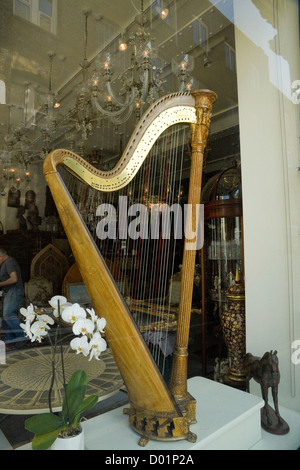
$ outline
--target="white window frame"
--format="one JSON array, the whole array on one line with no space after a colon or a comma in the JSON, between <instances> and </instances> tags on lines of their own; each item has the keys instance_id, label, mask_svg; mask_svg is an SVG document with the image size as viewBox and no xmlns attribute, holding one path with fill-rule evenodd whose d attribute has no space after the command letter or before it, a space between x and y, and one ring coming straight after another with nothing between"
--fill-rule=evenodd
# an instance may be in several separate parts
<instances>
[{"instance_id":1,"label":"white window frame","mask_svg":"<svg viewBox=\"0 0 300 470\"><path fill-rule=\"evenodd\" d=\"M41 16L50 20L50 31L53 35L57 33L57 0L52 0L52 17L50 17L44 13L39 10L39 0L17 0L30 8L30 21L34 24L40 27ZM14 0L13 5L14 10L14 14L17 14L15 6L15 0Z\"/></svg>"}]
</instances>

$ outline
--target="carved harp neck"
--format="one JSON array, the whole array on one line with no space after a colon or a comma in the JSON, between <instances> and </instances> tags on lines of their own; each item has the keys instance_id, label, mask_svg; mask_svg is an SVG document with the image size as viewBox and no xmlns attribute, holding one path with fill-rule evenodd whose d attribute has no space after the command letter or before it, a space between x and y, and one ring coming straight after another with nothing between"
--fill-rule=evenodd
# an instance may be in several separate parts
<instances>
[{"instance_id":1,"label":"carved harp neck","mask_svg":"<svg viewBox=\"0 0 300 470\"><path fill-rule=\"evenodd\" d=\"M175 93L167 96L154 103L143 116L130 139L124 152L121 158L115 167L109 171L101 171L95 168L77 155L67 150L59 150L52 152L45 161L44 168L44 174L55 172L58 165L62 165L84 182L97 190L107 192L116 191L128 185L137 173L158 137L169 127L178 123L184 123L197 124L197 102L201 101L201 111L207 108L216 95L212 92L204 90L192 94L186 93Z\"/></svg>"}]
</instances>

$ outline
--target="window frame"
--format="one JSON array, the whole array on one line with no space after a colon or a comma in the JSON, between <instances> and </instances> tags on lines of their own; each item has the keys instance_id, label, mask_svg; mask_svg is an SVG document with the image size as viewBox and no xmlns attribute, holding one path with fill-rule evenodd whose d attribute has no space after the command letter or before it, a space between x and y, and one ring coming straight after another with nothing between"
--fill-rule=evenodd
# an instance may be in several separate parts
<instances>
[{"instance_id":1,"label":"window frame","mask_svg":"<svg viewBox=\"0 0 300 470\"><path fill-rule=\"evenodd\" d=\"M47 32L51 32L53 34L57 34L57 0L52 0L52 15L51 17L39 9L39 0L17 0L21 3L28 7L29 7L29 21L39 27L43 30ZM43 17L50 21L50 31L49 31L41 26L41 18ZM13 5L13 11L14 15L18 16L19 18L26 19L17 13L16 4L16 0L14 0Z\"/></svg>"}]
</instances>

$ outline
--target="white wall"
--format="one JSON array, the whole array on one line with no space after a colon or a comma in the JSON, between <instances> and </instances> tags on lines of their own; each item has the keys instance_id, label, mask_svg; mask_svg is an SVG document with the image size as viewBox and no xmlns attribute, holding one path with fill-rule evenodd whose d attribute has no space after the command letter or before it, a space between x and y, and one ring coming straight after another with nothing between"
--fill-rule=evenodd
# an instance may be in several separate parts
<instances>
[{"instance_id":1,"label":"white wall","mask_svg":"<svg viewBox=\"0 0 300 470\"><path fill-rule=\"evenodd\" d=\"M299 166L299 124L296 120L299 106L291 102L291 83L300 78L298 6L296 0L262 2L258 0L234 0L235 12L236 41L241 145L245 250L246 326L247 352L260 356L268 350L277 349L280 363L281 380L278 397L282 406L300 410L300 365L293 366L291 359L293 341L300 338L300 173L295 170ZM252 393L261 394L258 386L252 382ZM258 8L263 2L266 8L261 12Z\"/></svg>"}]
</instances>

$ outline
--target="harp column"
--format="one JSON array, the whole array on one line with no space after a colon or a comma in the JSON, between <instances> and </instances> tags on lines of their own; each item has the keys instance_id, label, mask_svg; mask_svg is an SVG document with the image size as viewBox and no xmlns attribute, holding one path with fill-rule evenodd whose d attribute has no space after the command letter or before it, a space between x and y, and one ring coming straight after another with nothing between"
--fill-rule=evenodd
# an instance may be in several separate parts
<instances>
[{"instance_id":1,"label":"harp column","mask_svg":"<svg viewBox=\"0 0 300 470\"><path fill-rule=\"evenodd\" d=\"M174 397L179 401L188 399L187 382L188 346L193 289L196 249L190 249L192 240L185 239L183 258L179 311L178 316L176 341L173 358L173 362L169 388ZM204 152L207 142L212 112L212 106L217 98L216 94L209 90L200 90L192 93L195 100L196 116L196 123L192 125L192 140L191 144L192 150L188 203L189 207L187 221L190 227L192 226L194 232L197 233L196 226L196 212L197 204L200 204L202 179L203 161Z\"/></svg>"}]
</instances>

